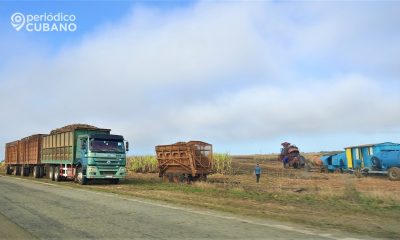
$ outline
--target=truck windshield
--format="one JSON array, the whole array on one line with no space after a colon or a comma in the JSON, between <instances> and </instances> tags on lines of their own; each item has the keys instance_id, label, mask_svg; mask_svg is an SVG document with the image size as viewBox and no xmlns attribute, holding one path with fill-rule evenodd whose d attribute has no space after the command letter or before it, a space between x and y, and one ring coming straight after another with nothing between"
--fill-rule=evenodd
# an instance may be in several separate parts
<instances>
[{"instance_id":1,"label":"truck windshield","mask_svg":"<svg viewBox=\"0 0 400 240\"><path fill-rule=\"evenodd\" d=\"M110 140L95 139L91 139L90 144L90 150L93 152L116 152L123 153L124 151L124 145L122 141Z\"/></svg>"}]
</instances>

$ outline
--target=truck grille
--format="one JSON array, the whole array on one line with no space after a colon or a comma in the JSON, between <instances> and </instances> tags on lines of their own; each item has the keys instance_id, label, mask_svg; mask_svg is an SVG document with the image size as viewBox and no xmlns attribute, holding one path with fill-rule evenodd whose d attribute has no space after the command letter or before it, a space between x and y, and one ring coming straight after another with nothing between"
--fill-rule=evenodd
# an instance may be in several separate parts
<instances>
[{"instance_id":1,"label":"truck grille","mask_svg":"<svg viewBox=\"0 0 400 240\"><path fill-rule=\"evenodd\" d=\"M119 163L119 161L114 159L110 160L112 159L95 159L94 163L95 162L98 165L118 165Z\"/></svg>"},{"instance_id":2,"label":"truck grille","mask_svg":"<svg viewBox=\"0 0 400 240\"><path fill-rule=\"evenodd\" d=\"M100 171L100 174L107 175L115 175L117 171Z\"/></svg>"}]
</instances>

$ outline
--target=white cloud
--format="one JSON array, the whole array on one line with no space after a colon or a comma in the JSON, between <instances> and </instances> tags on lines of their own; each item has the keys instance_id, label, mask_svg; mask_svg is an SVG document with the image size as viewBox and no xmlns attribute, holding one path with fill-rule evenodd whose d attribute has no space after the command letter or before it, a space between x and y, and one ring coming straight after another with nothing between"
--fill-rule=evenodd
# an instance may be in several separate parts
<instances>
[{"instance_id":1,"label":"white cloud","mask_svg":"<svg viewBox=\"0 0 400 240\"><path fill-rule=\"evenodd\" d=\"M64 124L84 122L114 129L114 133L124 134L139 151L150 151L154 145L173 141L195 139L209 140L222 145L261 141L291 134L309 134L320 135L352 131L359 133L386 131L399 131L397 121L400 116L399 96L392 92L400 87L394 83L389 91L388 81L376 78L381 72L373 64L374 55L364 56L358 55L364 51L379 56L380 66L387 64L387 69L394 69L393 62L399 55L382 59L381 54L392 51L383 44L399 34L385 30L380 31L382 35L377 42L373 40L364 41L366 36L386 24L385 20L372 26L368 18L375 19L382 15L369 7L355 15L349 15L354 8L337 6L333 10L328 6L307 4L243 3L201 3L193 7L165 12L153 9L137 8L118 23L99 27L97 31L87 34L78 45L66 46L56 55L49 58L36 53L0 72L0 104L4 114L0 120L2 135L0 139L2 143L30 134L49 131ZM399 70L382 72L383 76L397 76ZM344 11L339 18L334 16L338 9ZM389 18L389 23L393 24L394 20Z\"/></svg>"}]
</instances>

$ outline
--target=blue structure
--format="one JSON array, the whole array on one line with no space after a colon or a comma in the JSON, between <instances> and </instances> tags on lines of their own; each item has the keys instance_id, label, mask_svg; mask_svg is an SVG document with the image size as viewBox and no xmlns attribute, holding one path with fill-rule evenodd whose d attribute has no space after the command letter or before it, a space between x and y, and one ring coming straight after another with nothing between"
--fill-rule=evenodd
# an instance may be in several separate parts
<instances>
[{"instance_id":1,"label":"blue structure","mask_svg":"<svg viewBox=\"0 0 400 240\"><path fill-rule=\"evenodd\" d=\"M335 154L322 156L321 159L325 168L330 172L333 172L347 170L348 168L346 156L346 154L344 150L343 152Z\"/></svg>"},{"instance_id":2,"label":"blue structure","mask_svg":"<svg viewBox=\"0 0 400 240\"><path fill-rule=\"evenodd\" d=\"M368 171L374 170L373 164L371 160L374 155L379 153L382 151L400 150L400 144L396 143L386 142L385 143L371 144L347 147L345 149L347 161L347 165L349 169L364 169Z\"/></svg>"}]
</instances>

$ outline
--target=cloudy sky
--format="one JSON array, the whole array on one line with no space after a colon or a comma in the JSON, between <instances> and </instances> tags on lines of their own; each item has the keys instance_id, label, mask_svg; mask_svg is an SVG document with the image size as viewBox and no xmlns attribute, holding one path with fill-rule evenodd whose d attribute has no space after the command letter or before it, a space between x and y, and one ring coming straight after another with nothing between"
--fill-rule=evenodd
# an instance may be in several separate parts
<instances>
[{"instance_id":1,"label":"cloudy sky","mask_svg":"<svg viewBox=\"0 0 400 240\"><path fill-rule=\"evenodd\" d=\"M73 123L85 123L112 129L114 134L122 134L132 145L131 154L153 153L155 145L195 139L213 143L215 151L235 154L279 152L281 142L288 141L296 144L304 151L339 150L350 145L390 141L400 143L400 2L329 2L307 1L303 2L259 1L188 2L182 1L164 2L94 1L49 2L43 1L2 1L0 7L0 145L36 133L47 133L52 129ZM76 30L72 32L17 31L11 24L11 16L18 12L25 16L62 13L76 16ZM4 157L3 146L0 153Z\"/></svg>"}]
</instances>

